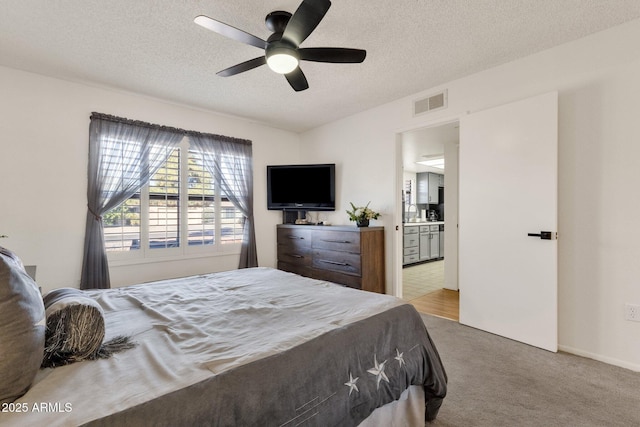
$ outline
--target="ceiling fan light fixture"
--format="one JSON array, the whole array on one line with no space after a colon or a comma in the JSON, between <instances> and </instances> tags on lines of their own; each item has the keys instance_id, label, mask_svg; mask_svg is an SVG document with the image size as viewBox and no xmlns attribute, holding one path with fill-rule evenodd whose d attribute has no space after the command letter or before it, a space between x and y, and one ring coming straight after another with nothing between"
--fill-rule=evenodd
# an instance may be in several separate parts
<instances>
[{"instance_id":1,"label":"ceiling fan light fixture","mask_svg":"<svg viewBox=\"0 0 640 427\"><path fill-rule=\"evenodd\" d=\"M266 64L274 72L285 75L285 79L296 92L306 90L309 86L305 75L299 66L299 60L327 63L362 63L366 56L366 51L359 49L340 48L336 47L304 48L298 48L316 28L323 19L331 5L331 0L302 0L294 14L280 10L273 11L266 16L265 21L266 27L273 33L265 40L230 25L203 15L199 15L194 19L195 23L221 35L239 42L256 47L264 51L264 55L240 63L215 73L224 78L248 71Z\"/></svg>"},{"instance_id":2,"label":"ceiling fan light fixture","mask_svg":"<svg viewBox=\"0 0 640 427\"><path fill-rule=\"evenodd\" d=\"M281 47L279 48L268 49L266 55L267 64L272 71L281 74L287 74L293 71L298 67L299 61L298 55L295 49Z\"/></svg>"}]
</instances>

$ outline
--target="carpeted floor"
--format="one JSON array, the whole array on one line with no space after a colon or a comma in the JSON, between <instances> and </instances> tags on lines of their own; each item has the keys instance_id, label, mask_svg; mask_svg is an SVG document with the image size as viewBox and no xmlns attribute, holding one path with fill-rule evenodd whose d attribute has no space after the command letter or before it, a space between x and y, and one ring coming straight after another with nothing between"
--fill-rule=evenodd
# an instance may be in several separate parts
<instances>
[{"instance_id":1,"label":"carpeted floor","mask_svg":"<svg viewBox=\"0 0 640 427\"><path fill-rule=\"evenodd\" d=\"M502 426L517 427L540 426L585 427L640 426L640 373L565 353L552 353L462 325L456 322L427 315L421 315L438 350L448 375L448 392L437 419L427 427L495 427Z\"/></svg>"}]
</instances>

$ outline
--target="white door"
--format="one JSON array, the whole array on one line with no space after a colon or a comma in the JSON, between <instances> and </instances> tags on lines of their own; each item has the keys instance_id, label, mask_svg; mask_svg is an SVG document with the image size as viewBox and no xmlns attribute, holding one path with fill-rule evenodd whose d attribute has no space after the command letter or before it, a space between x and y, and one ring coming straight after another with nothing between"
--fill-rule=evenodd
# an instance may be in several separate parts
<instances>
[{"instance_id":1,"label":"white door","mask_svg":"<svg viewBox=\"0 0 640 427\"><path fill-rule=\"evenodd\" d=\"M467 325L551 351L557 351L557 243L555 236L557 229L557 132L558 120L557 93L553 92L472 114L462 118L460 123L459 214L459 261L460 323ZM552 241L530 236L542 231L551 231Z\"/></svg>"}]
</instances>

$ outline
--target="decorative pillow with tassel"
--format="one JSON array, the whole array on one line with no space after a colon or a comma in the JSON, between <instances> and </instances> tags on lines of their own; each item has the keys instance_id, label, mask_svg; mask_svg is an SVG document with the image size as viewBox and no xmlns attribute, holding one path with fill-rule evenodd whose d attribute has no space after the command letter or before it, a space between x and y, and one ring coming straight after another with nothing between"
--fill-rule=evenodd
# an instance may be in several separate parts
<instances>
[{"instance_id":1,"label":"decorative pillow with tassel","mask_svg":"<svg viewBox=\"0 0 640 427\"><path fill-rule=\"evenodd\" d=\"M42 368L62 366L85 360L93 360L101 358L108 358L114 353L130 348L134 346L129 337L119 336L103 344L105 333L105 327L104 312L99 304L80 290L71 288L60 288L48 292L44 297L44 304L46 312L46 327L44 356L42 362Z\"/></svg>"}]
</instances>

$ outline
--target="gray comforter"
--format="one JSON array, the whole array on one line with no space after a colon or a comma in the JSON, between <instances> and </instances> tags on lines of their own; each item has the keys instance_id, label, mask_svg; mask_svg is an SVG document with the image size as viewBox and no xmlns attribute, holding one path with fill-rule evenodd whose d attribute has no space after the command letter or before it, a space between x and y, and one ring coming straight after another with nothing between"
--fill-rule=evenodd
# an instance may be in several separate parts
<instances>
[{"instance_id":1,"label":"gray comforter","mask_svg":"<svg viewBox=\"0 0 640 427\"><path fill-rule=\"evenodd\" d=\"M420 317L413 307L396 298L351 289L271 269L257 268L167 281L91 293L105 310L108 335L131 334L139 346L107 360L85 362L41 372L37 384L19 401L31 405L40 402L59 402L63 410L57 413L30 412L22 414L0 414L0 422L11 421L13 425L121 425L310 426L356 426L376 408L394 400L410 385L424 385L428 419L434 418L446 393L446 376L441 361Z\"/></svg>"}]
</instances>

